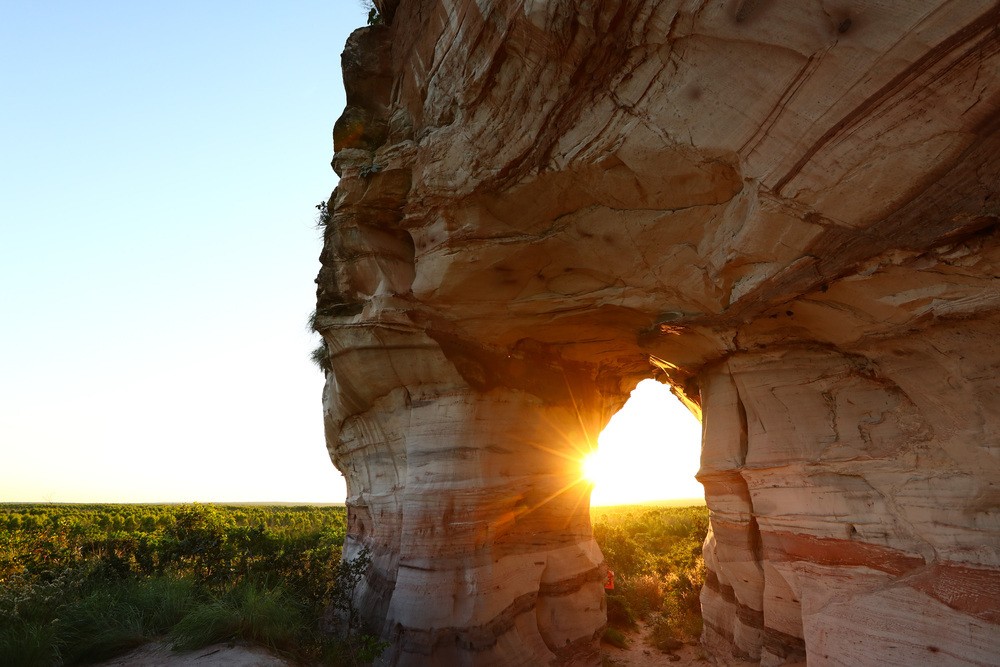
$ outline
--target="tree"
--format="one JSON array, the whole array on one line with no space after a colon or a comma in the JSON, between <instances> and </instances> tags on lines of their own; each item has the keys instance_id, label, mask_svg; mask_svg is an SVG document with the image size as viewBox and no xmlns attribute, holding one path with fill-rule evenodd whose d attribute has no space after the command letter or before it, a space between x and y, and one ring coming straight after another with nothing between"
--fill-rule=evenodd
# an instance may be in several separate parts
<instances>
[{"instance_id":1,"label":"tree","mask_svg":"<svg viewBox=\"0 0 1000 667\"><path fill-rule=\"evenodd\" d=\"M369 547L364 547L353 560L343 560L339 563L335 577L335 586L332 596L332 604L335 609L344 613L346 623L347 636L349 640L358 623L358 614L354 602L356 590L358 585L370 566L372 561Z\"/></svg>"}]
</instances>

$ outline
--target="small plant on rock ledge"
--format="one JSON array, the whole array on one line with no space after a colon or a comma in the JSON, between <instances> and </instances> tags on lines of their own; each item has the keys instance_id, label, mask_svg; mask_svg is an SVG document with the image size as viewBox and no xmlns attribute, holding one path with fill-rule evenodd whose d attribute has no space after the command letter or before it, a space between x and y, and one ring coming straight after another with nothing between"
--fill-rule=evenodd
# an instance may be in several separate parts
<instances>
[{"instance_id":1,"label":"small plant on rock ledge","mask_svg":"<svg viewBox=\"0 0 1000 667\"><path fill-rule=\"evenodd\" d=\"M369 26L380 25L384 22L378 9L371 0L362 0L360 4L364 9L368 11L367 24Z\"/></svg>"},{"instance_id":2,"label":"small plant on rock ledge","mask_svg":"<svg viewBox=\"0 0 1000 667\"><path fill-rule=\"evenodd\" d=\"M324 228L330 223L330 211L326 201L320 201L315 207L318 212L316 222L318 227Z\"/></svg>"},{"instance_id":3,"label":"small plant on rock ledge","mask_svg":"<svg viewBox=\"0 0 1000 667\"><path fill-rule=\"evenodd\" d=\"M311 360L327 375L332 372L332 366L327 346L324 341L315 349L313 351L310 356Z\"/></svg>"}]
</instances>

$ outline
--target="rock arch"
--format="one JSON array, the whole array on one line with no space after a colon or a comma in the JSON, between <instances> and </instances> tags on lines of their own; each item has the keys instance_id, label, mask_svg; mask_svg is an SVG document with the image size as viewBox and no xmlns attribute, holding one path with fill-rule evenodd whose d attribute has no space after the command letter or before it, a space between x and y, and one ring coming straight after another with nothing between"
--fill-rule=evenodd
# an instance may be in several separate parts
<instances>
[{"instance_id":1,"label":"rock arch","mask_svg":"<svg viewBox=\"0 0 1000 667\"><path fill-rule=\"evenodd\" d=\"M774 665L808 656L811 664L914 664L941 654L961 664L983 664L1000 652L1000 528L999 245L1000 192L1000 4L966 1L862 3L662 2L382 0L385 24L355 31L342 55L349 104L336 126L334 167L342 178L329 203L315 318L332 362L323 401L331 456L349 482L350 550L370 546L376 559L362 596L365 616L393 645L382 658L390 664L593 664L603 617L599 553L590 536L585 497L567 460L654 367L704 416L702 480L712 514L703 642L714 654Z\"/></svg>"}]
</instances>

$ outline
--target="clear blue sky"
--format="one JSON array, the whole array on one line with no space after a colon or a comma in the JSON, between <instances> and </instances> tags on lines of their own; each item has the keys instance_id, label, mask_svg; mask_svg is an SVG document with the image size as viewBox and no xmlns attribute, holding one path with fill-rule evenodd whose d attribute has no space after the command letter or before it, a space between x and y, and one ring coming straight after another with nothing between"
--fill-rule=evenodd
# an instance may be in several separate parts
<instances>
[{"instance_id":1,"label":"clear blue sky","mask_svg":"<svg viewBox=\"0 0 1000 667\"><path fill-rule=\"evenodd\" d=\"M327 197L337 181L330 167L332 126L344 105L338 60L348 33L366 22L359 0L298 1L36 2L5 2L0 31L0 401L0 501L343 501L345 489L324 448L320 402L323 377L307 358L319 339L307 330L321 243L313 206Z\"/></svg>"},{"instance_id":2,"label":"clear blue sky","mask_svg":"<svg viewBox=\"0 0 1000 667\"><path fill-rule=\"evenodd\" d=\"M321 418L322 373L308 360L319 339L307 330L321 243L313 209L337 184L330 166L332 125L345 104L338 62L346 39L368 17L359 0L332 0L285 3L225 0L206 2L21 2L5 3L0 32L0 501L74 502L241 501L342 502L345 489L325 450ZM681 408L676 422L663 420L669 395L660 386L629 410L638 421L627 427L623 418L601 450L628 452L625 464L602 459L606 478L594 495L610 501L697 496L698 423ZM642 485L635 470L656 472ZM679 474L668 482L659 472L668 468Z\"/></svg>"}]
</instances>

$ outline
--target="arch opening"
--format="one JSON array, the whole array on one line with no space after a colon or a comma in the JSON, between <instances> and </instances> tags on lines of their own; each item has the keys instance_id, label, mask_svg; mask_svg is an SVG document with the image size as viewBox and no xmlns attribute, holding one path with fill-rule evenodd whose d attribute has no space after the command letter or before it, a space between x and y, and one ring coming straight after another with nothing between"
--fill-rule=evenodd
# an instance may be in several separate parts
<instances>
[{"instance_id":1,"label":"arch opening","mask_svg":"<svg viewBox=\"0 0 1000 667\"><path fill-rule=\"evenodd\" d=\"M592 507L658 502L683 505L704 504L704 489L695 477L699 467L701 443L701 423L670 390L668 385L650 379L641 381L631 393L629 400L612 418L599 436L597 449L583 460L583 474L593 485L590 503Z\"/></svg>"}]
</instances>

